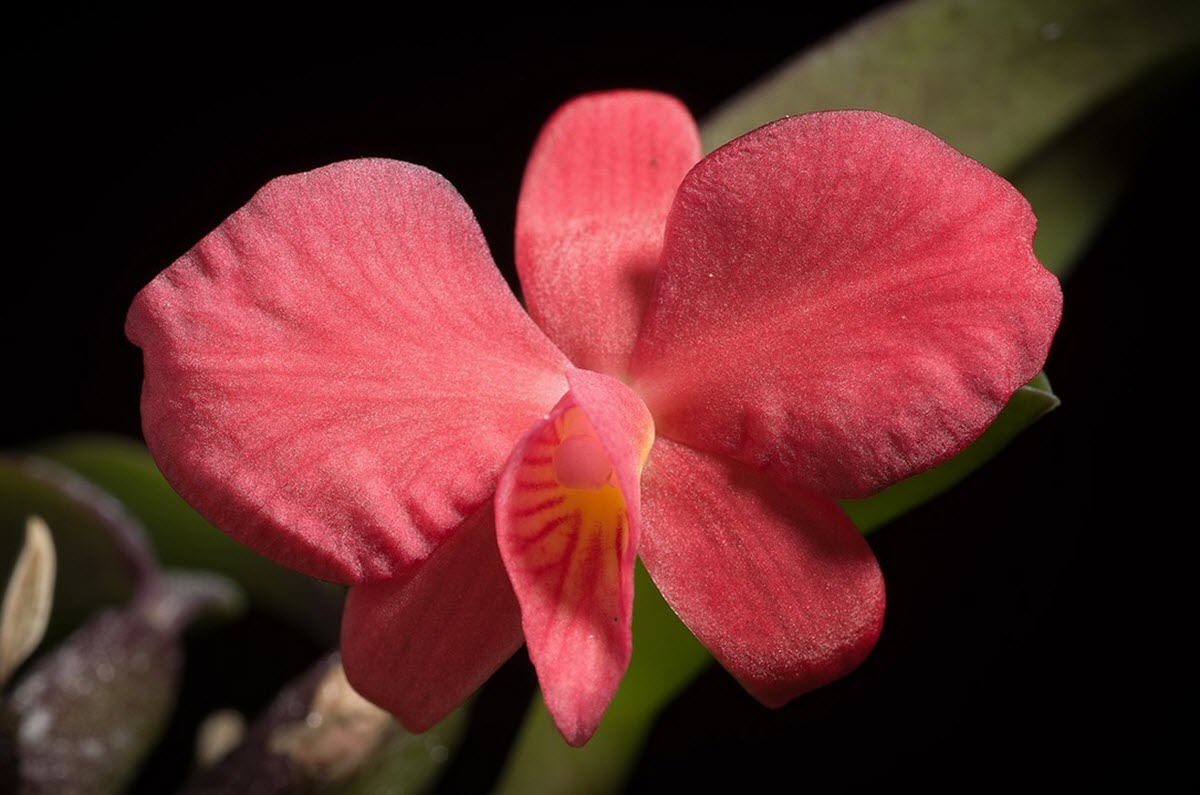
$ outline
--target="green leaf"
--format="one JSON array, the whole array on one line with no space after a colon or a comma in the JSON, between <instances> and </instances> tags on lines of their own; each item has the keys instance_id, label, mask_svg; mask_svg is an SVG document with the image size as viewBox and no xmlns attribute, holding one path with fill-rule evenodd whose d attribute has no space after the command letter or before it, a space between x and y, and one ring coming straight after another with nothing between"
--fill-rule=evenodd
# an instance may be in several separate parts
<instances>
[{"instance_id":1,"label":"green leaf","mask_svg":"<svg viewBox=\"0 0 1200 795\"><path fill-rule=\"evenodd\" d=\"M1008 0L987 2L956 0L922 0L889 7L789 62L718 109L702 126L703 141L709 150L763 124L788 115L827 109L874 109L917 123L997 172L1008 173L1112 97L1200 40L1200 5L1190 0Z\"/></svg>"},{"instance_id":2,"label":"green leaf","mask_svg":"<svg viewBox=\"0 0 1200 795\"><path fill-rule=\"evenodd\" d=\"M1200 51L1155 71L1133 90L1127 91L1081 121L1010 171L1008 175L1015 187L1030 201L1039 220L1034 252L1047 268L1062 277L1068 274L1114 206L1146 148L1154 141L1154 134L1181 88L1200 62Z\"/></svg>"},{"instance_id":3,"label":"green leaf","mask_svg":"<svg viewBox=\"0 0 1200 795\"><path fill-rule=\"evenodd\" d=\"M343 590L288 570L254 553L214 527L190 507L170 487L141 443L115 436L86 435L65 437L42 444L37 452L77 472L109 491L145 524L159 558L165 566L216 571L231 578L243 588L250 602L327 642L336 643Z\"/></svg>"}]
</instances>

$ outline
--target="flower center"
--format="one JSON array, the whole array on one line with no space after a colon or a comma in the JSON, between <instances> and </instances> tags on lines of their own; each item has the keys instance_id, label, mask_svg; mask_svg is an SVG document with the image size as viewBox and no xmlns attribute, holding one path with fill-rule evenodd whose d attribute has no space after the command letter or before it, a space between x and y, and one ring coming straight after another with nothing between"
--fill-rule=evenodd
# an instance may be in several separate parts
<instances>
[{"instance_id":1,"label":"flower center","mask_svg":"<svg viewBox=\"0 0 1200 795\"><path fill-rule=\"evenodd\" d=\"M576 433L568 436L559 443L554 454L554 472L559 483L569 488L586 489L597 489L611 482L613 478L613 469L607 453L596 436L589 429L584 433Z\"/></svg>"}]
</instances>

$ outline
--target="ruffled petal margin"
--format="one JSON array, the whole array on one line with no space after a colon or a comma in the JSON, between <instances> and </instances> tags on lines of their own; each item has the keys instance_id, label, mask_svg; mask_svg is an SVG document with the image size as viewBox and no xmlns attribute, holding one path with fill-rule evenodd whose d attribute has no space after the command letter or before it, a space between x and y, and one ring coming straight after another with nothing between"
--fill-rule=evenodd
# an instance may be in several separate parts
<instances>
[{"instance_id":1,"label":"ruffled petal margin","mask_svg":"<svg viewBox=\"0 0 1200 795\"><path fill-rule=\"evenodd\" d=\"M515 442L565 391L566 360L523 311L496 269L471 211L449 182L425 168L389 160L356 160L274 180L138 294L127 319L127 335L144 350L143 429L154 458L177 491L212 522L264 556L314 576L349 583L395 578L421 560L493 494L497 477Z\"/></svg>"}]
</instances>

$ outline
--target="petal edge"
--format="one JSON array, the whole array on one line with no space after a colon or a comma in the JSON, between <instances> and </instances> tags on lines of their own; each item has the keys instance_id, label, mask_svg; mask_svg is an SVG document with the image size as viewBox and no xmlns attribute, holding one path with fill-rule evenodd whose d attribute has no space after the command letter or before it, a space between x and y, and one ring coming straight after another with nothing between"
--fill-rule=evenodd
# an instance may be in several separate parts
<instances>
[{"instance_id":1,"label":"petal edge","mask_svg":"<svg viewBox=\"0 0 1200 795\"><path fill-rule=\"evenodd\" d=\"M350 588L344 609L341 646L346 673L357 692L392 713L411 731L419 733L432 727L480 687L522 644L519 609L497 550L492 506L487 502L411 574L388 581L356 585Z\"/></svg>"},{"instance_id":2,"label":"petal edge","mask_svg":"<svg viewBox=\"0 0 1200 795\"><path fill-rule=\"evenodd\" d=\"M531 315L577 366L614 374L623 373L651 289L661 250L666 218L679 183L701 156L699 133L689 111L674 97L653 92L626 90L584 95L565 104L547 122L537 140L526 169L518 205L515 252L522 288Z\"/></svg>"},{"instance_id":3,"label":"petal edge","mask_svg":"<svg viewBox=\"0 0 1200 795\"><path fill-rule=\"evenodd\" d=\"M668 222L656 289L631 361L632 378L653 412L661 436L733 458L833 497L861 497L946 460L978 437L1018 388L1040 371L1061 314L1061 289L1031 252L1036 221L1025 199L1006 181L916 126L879 113L839 110L788 118L755 131L717 150L694 168L681 185Z\"/></svg>"},{"instance_id":4,"label":"petal edge","mask_svg":"<svg viewBox=\"0 0 1200 795\"><path fill-rule=\"evenodd\" d=\"M575 747L584 744L595 731L630 661L633 596L633 570L640 528L638 477L649 441L650 419L639 399L625 385L600 374L575 370L568 375L573 387L551 413L515 447L495 495L499 549L521 607L522 627L548 710L566 741Z\"/></svg>"},{"instance_id":5,"label":"petal edge","mask_svg":"<svg viewBox=\"0 0 1200 795\"><path fill-rule=\"evenodd\" d=\"M869 545L832 500L787 486L743 465L661 439L655 445L643 478L643 533L640 554L650 576L673 609L714 656L754 697L775 708L802 694L840 678L859 665L874 646L882 626L885 602L883 578Z\"/></svg>"},{"instance_id":6,"label":"petal edge","mask_svg":"<svg viewBox=\"0 0 1200 795\"><path fill-rule=\"evenodd\" d=\"M395 161L360 159L274 180L139 293L128 314L126 335L144 350L143 429L152 453L172 486L210 521L259 553L312 576L349 583L393 577L422 559L491 495L512 443L565 391L565 359L526 316L496 269L471 211L449 182L425 168Z\"/></svg>"}]
</instances>

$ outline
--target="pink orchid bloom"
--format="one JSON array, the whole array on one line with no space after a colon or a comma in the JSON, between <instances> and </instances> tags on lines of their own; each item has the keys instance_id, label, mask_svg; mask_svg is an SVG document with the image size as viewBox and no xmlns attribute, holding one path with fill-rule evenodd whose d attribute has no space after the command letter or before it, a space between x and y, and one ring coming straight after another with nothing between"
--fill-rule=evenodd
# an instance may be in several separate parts
<instances>
[{"instance_id":1,"label":"pink orchid bloom","mask_svg":"<svg viewBox=\"0 0 1200 795\"><path fill-rule=\"evenodd\" d=\"M677 99L627 90L575 99L549 120L528 165L518 207L516 258L528 315L502 280L468 205L445 179L419 166L386 160L354 160L273 181L141 291L128 314L127 334L146 354L142 422L151 451L175 489L214 523L260 553L307 574L350 585L342 632L343 661L353 686L418 732L459 704L525 641L556 726L576 746L591 737L630 660L634 560L637 554L678 616L754 697L773 707L848 673L868 655L882 626L885 587L873 553L834 500L865 496L950 458L976 438L1044 361L1062 309L1059 285L1031 253L1036 221L1028 204L1007 182L922 129L875 112L826 112L785 119L754 131L702 159L696 123Z\"/></svg>"}]
</instances>

